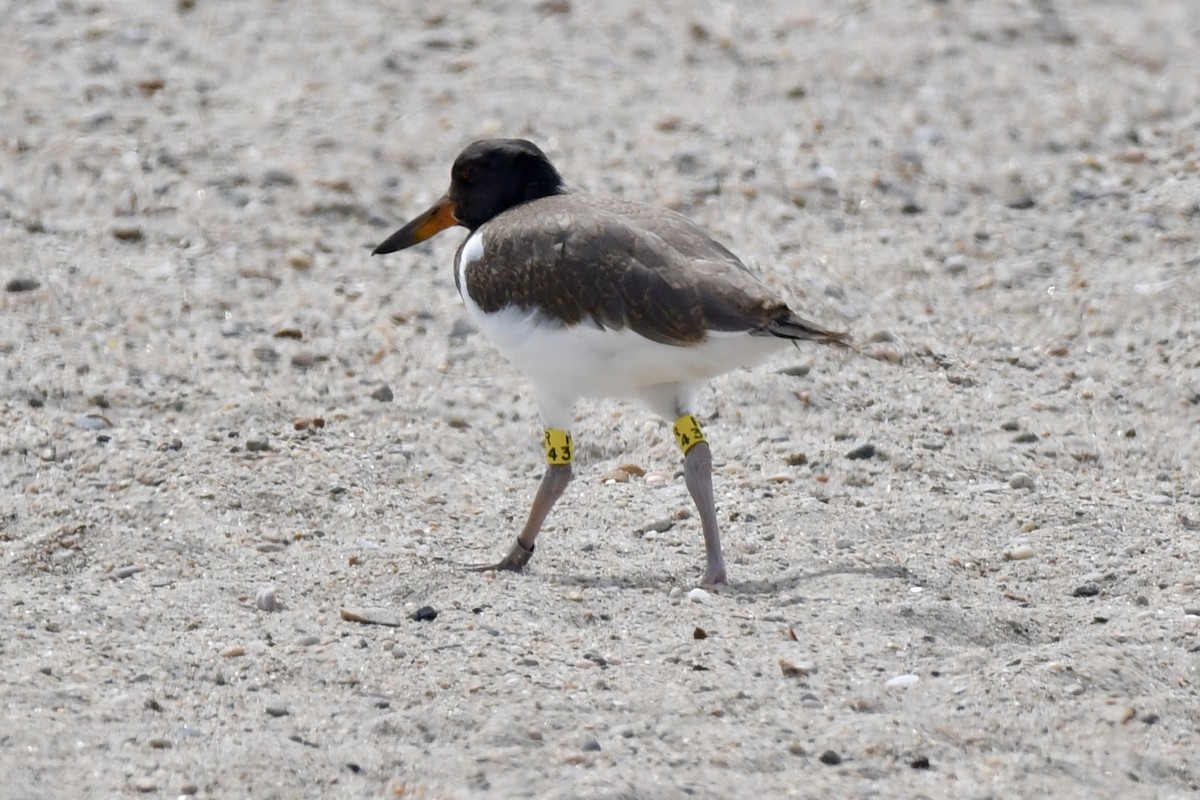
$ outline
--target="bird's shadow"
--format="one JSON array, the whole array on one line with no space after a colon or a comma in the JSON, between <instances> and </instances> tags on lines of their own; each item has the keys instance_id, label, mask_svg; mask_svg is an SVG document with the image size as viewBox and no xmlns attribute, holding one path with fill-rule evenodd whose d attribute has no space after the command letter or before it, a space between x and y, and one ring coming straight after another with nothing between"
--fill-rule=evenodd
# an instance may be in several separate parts
<instances>
[{"instance_id":1,"label":"bird's shadow","mask_svg":"<svg viewBox=\"0 0 1200 800\"><path fill-rule=\"evenodd\" d=\"M920 579L906 567L899 565L867 566L844 564L810 572L800 572L788 571L775 578L764 578L741 581L735 579L732 583L712 588L717 594L756 595L770 595L792 590L822 578L839 575L856 575L884 580L902 580L911 585L922 585ZM637 572L618 575L580 574L563 575L558 580L561 584L583 588L635 590L661 590L675 583L671 578L660 573Z\"/></svg>"}]
</instances>

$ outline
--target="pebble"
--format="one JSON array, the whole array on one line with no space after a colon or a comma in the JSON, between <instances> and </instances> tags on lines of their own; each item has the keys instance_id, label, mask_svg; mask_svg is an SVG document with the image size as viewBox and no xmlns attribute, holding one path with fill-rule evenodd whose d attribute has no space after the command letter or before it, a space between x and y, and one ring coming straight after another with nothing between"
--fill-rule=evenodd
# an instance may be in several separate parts
<instances>
[{"instance_id":1,"label":"pebble","mask_svg":"<svg viewBox=\"0 0 1200 800\"><path fill-rule=\"evenodd\" d=\"M141 227L134 223L122 222L114 225L111 230L113 237L120 241L129 242L136 242L140 241L145 237Z\"/></svg>"},{"instance_id":2,"label":"pebble","mask_svg":"<svg viewBox=\"0 0 1200 800\"><path fill-rule=\"evenodd\" d=\"M951 274L960 274L967 270L967 261L966 257L960 254L957 254L946 257L943 262L943 267Z\"/></svg>"},{"instance_id":3,"label":"pebble","mask_svg":"<svg viewBox=\"0 0 1200 800\"><path fill-rule=\"evenodd\" d=\"M1144 500L1147 504L1164 506L1173 505L1175 501L1172 497L1162 494L1153 494L1145 496Z\"/></svg>"},{"instance_id":4,"label":"pebble","mask_svg":"<svg viewBox=\"0 0 1200 800\"><path fill-rule=\"evenodd\" d=\"M1013 442L1020 444L1031 444L1039 441L1039 437L1034 432L1023 432L1014 437Z\"/></svg>"},{"instance_id":5,"label":"pebble","mask_svg":"<svg viewBox=\"0 0 1200 800\"><path fill-rule=\"evenodd\" d=\"M1018 471L1009 476L1008 486L1013 489L1020 489L1033 490L1035 487L1035 483L1032 477L1028 474L1024 472Z\"/></svg>"},{"instance_id":6,"label":"pebble","mask_svg":"<svg viewBox=\"0 0 1200 800\"><path fill-rule=\"evenodd\" d=\"M836 751L830 750L825 750L819 757L819 761L824 764L832 766L840 764L842 762L842 758Z\"/></svg>"},{"instance_id":7,"label":"pebble","mask_svg":"<svg viewBox=\"0 0 1200 800\"><path fill-rule=\"evenodd\" d=\"M239 645L233 645L225 648L220 651L220 655L227 658L240 657L244 655L246 651L244 647Z\"/></svg>"},{"instance_id":8,"label":"pebble","mask_svg":"<svg viewBox=\"0 0 1200 800\"><path fill-rule=\"evenodd\" d=\"M919 682L919 675L908 673L895 676L885 683L886 688L907 688L912 686Z\"/></svg>"},{"instance_id":9,"label":"pebble","mask_svg":"<svg viewBox=\"0 0 1200 800\"><path fill-rule=\"evenodd\" d=\"M73 420L73 425L77 428L90 431L96 431L112 427L112 422L102 415L91 413L76 415Z\"/></svg>"},{"instance_id":10,"label":"pebble","mask_svg":"<svg viewBox=\"0 0 1200 800\"><path fill-rule=\"evenodd\" d=\"M265 710L268 715L274 717L279 717L286 716L290 713L287 707L282 702L274 702L266 705Z\"/></svg>"},{"instance_id":11,"label":"pebble","mask_svg":"<svg viewBox=\"0 0 1200 800\"><path fill-rule=\"evenodd\" d=\"M245 448L248 452L268 452L271 448L268 438L263 438L261 439L251 439L246 441Z\"/></svg>"},{"instance_id":12,"label":"pebble","mask_svg":"<svg viewBox=\"0 0 1200 800\"><path fill-rule=\"evenodd\" d=\"M853 449L846 454L847 458L853 460L869 459L875 456L877 451L875 445L870 443L865 443Z\"/></svg>"},{"instance_id":13,"label":"pebble","mask_svg":"<svg viewBox=\"0 0 1200 800\"><path fill-rule=\"evenodd\" d=\"M817 673L817 666L811 662L795 662L783 657L779 661L779 666L784 677L793 678L802 678Z\"/></svg>"},{"instance_id":14,"label":"pebble","mask_svg":"<svg viewBox=\"0 0 1200 800\"><path fill-rule=\"evenodd\" d=\"M5 291L12 293L19 293L33 291L40 288L40 283L36 279L24 277L10 279L5 285Z\"/></svg>"},{"instance_id":15,"label":"pebble","mask_svg":"<svg viewBox=\"0 0 1200 800\"><path fill-rule=\"evenodd\" d=\"M426 622L435 620L438 615L438 611L430 606L426 605L421 607L414 613L412 618L416 621Z\"/></svg>"},{"instance_id":16,"label":"pebble","mask_svg":"<svg viewBox=\"0 0 1200 800\"><path fill-rule=\"evenodd\" d=\"M255 601L257 608L268 613L278 610L278 604L275 586L270 586L258 590Z\"/></svg>"},{"instance_id":17,"label":"pebble","mask_svg":"<svg viewBox=\"0 0 1200 800\"><path fill-rule=\"evenodd\" d=\"M371 393L371 398L381 402L390 402L394 400L394 395L393 391L389 386L385 384Z\"/></svg>"},{"instance_id":18,"label":"pebble","mask_svg":"<svg viewBox=\"0 0 1200 800\"><path fill-rule=\"evenodd\" d=\"M133 779L132 785L135 790L142 793L149 793L157 791L159 787L156 781L152 778L143 776Z\"/></svg>"},{"instance_id":19,"label":"pebble","mask_svg":"<svg viewBox=\"0 0 1200 800\"><path fill-rule=\"evenodd\" d=\"M709 592L700 588L694 588L688 592L688 599L694 603L705 603L709 601L711 597Z\"/></svg>"},{"instance_id":20,"label":"pebble","mask_svg":"<svg viewBox=\"0 0 1200 800\"><path fill-rule=\"evenodd\" d=\"M1020 543L1003 552L1003 559L1016 561L1023 560L1027 560L1034 557L1035 552L1032 546L1027 543Z\"/></svg>"},{"instance_id":21,"label":"pebble","mask_svg":"<svg viewBox=\"0 0 1200 800\"><path fill-rule=\"evenodd\" d=\"M113 577L117 579L123 579L128 578L143 570L141 566L129 565L114 570Z\"/></svg>"},{"instance_id":22,"label":"pebble","mask_svg":"<svg viewBox=\"0 0 1200 800\"><path fill-rule=\"evenodd\" d=\"M1089 582L1081 585L1075 588L1072 593L1072 597L1093 597L1100 594L1100 589L1097 584Z\"/></svg>"},{"instance_id":23,"label":"pebble","mask_svg":"<svg viewBox=\"0 0 1200 800\"><path fill-rule=\"evenodd\" d=\"M636 534L644 534L652 532L660 533L668 531L675 525L675 520L668 518L650 522L643 525L636 529Z\"/></svg>"}]
</instances>

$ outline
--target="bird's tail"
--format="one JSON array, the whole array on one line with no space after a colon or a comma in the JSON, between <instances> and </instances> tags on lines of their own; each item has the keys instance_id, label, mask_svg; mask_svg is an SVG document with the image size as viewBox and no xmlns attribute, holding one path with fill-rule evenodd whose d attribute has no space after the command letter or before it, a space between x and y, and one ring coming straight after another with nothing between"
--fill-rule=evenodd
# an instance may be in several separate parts
<instances>
[{"instance_id":1,"label":"bird's tail","mask_svg":"<svg viewBox=\"0 0 1200 800\"><path fill-rule=\"evenodd\" d=\"M769 335L794 341L807 340L853 348L849 333L830 330L800 317L789 311L786 312L760 330L762 335Z\"/></svg>"}]
</instances>

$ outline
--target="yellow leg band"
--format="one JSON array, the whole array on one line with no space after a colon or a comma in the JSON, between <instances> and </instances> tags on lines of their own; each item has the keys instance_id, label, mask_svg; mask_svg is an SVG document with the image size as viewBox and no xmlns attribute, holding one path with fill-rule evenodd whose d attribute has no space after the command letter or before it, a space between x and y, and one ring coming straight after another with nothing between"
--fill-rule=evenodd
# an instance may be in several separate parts
<instances>
[{"instance_id":1,"label":"yellow leg band","mask_svg":"<svg viewBox=\"0 0 1200 800\"><path fill-rule=\"evenodd\" d=\"M693 415L683 415L676 420L673 427L674 435L679 448L686 454L693 446L706 440L698 421Z\"/></svg>"},{"instance_id":2,"label":"yellow leg band","mask_svg":"<svg viewBox=\"0 0 1200 800\"><path fill-rule=\"evenodd\" d=\"M569 432L556 429L545 429L545 436L544 441L547 465L568 465L572 462L573 454L573 441Z\"/></svg>"}]
</instances>

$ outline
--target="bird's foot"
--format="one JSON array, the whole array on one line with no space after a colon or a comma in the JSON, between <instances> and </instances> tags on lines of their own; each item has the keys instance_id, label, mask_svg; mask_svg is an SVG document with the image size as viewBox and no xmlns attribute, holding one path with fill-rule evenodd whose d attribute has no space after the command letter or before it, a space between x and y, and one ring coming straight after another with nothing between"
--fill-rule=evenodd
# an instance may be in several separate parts
<instances>
[{"instance_id":1,"label":"bird's foot","mask_svg":"<svg viewBox=\"0 0 1200 800\"><path fill-rule=\"evenodd\" d=\"M710 564L707 569L704 577L701 582L701 586L712 586L725 585L727 582L727 575L724 563L718 564Z\"/></svg>"},{"instance_id":2,"label":"bird's foot","mask_svg":"<svg viewBox=\"0 0 1200 800\"><path fill-rule=\"evenodd\" d=\"M531 558L534 552L534 548L525 548L518 539L513 545L508 554L498 562L493 564L487 564L471 565L467 567L468 571L476 572L501 571L519 572L523 570Z\"/></svg>"}]
</instances>

